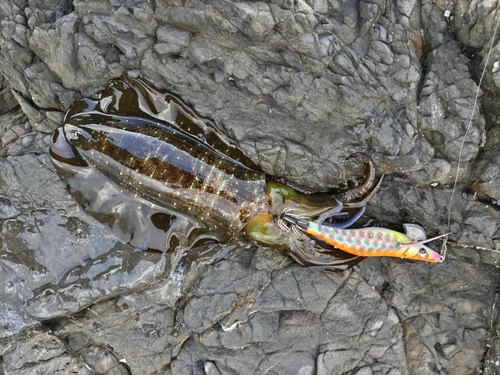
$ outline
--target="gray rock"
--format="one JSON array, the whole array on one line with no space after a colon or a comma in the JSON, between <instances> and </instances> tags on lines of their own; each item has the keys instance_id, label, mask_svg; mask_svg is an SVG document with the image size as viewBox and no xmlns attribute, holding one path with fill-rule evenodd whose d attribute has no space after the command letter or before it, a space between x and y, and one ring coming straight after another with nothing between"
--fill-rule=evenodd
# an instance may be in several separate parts
<instances>
[{"instance_id":1,"label":"gray rock","mask_svg":"<svg viewBox=\"0 0 500 375\"><path fill-rule=\"evenodd\" d=\"M498 152L498 147L500 143L500 135L497 128L492 128L487 135L487 140L481 157L476 164L470 178L476 182L473 186L475 191L481 198L486 199L490 198L493 205L500 205L499 200L500 202L500 168L497 167L500 164Z\"/></svg>"},{"instance_id":2,"label":"gray rock","mask_svg":"<svg viewBox=\"0 0 500 375\"><path fill-rule=\"evenodd\" d=\"M2 360L3 369L6 373L13 374L40 373L60 373L72 372L84 374L92 374L93 372L86 363L76 358L68 352L63 342L57 337L47 332L38 329L34 329L19 337L15 346L11 346L2 352Z\"/></svg>"},{"instance_id":3,"label":"gray rock","mask_svg":"<svg viewBox=\"0 0 500 375\"><path fill-rule=\"evenodd\" d=\"M8 89L3 89L5 90L0 91L0 115L2 115L14 109L18 104L17 100L16 99L13 94L12 90Z\"/></svg>"}]
</instances>

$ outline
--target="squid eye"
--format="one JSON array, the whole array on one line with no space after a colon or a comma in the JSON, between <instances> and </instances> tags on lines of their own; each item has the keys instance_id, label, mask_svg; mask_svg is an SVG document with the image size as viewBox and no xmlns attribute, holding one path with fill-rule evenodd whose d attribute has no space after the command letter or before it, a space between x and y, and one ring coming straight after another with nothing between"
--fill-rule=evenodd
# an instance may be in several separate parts
<instances>
[{"instance_id":1,"label":"squid eye","mask_svg":"<svg viewBox=\"0 0 500 375\"><path fill-rule=\"evenodd\" d=\"M420 248L418 251L418 253L419 257L424 258L427 256L427 250L424 248Z\"/></svg>"}]
</instances>

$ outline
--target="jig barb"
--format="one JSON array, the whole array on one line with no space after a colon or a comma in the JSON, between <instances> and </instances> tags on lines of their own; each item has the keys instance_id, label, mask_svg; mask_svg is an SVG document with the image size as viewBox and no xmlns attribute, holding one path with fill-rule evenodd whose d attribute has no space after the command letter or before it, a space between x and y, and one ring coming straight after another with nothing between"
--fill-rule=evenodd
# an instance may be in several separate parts
<instances>
[{"instance_id":1,"label":"jig barb","mask_svg":"<svg viewBox=\"0 0 500 375\"><path fill-rule=\"evenodd\" d=\"M355 229L345 229L332 227L305 220L291 215L283 214L282 220L297 227L313 238L324 242L338 249L351 254L365 257L378 256L382 256L397 257L436 263L442 262L443 258L438 253L423 244L445 236L446 234L420 241L416 241L410 237L402 233L390 229L374 227Z\"/></svg>"}]
</instances>

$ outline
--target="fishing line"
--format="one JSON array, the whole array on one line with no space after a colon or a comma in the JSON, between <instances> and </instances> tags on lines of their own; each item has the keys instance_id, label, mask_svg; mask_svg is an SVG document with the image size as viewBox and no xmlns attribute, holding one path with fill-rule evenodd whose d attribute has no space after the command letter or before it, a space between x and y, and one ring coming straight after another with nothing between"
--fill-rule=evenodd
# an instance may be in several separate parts
<instances>
[{"instance_id":1,"label":"fishing line","mask_svg":"<svg viewBox=\"0 0 500 375\"><path fill-rule=\"evenodd\" d=\"M476 112L477 104L480 92L480 88L487 68L496 37L497 30L500 23L500 17L497 17L497 20L492 38L491 39L491 44L486 59L480 79L478 83L473 105L470 117L467 125L466 130L461 143L454 182L448 208L447 223L447 227L446 232L450 232L451 220L451 213L452 205L461 168L461 163L463 150L466 138L470 129L471 128L475 112ZM441 252L443 261L446 259L447 248L448 234L444 240L441 248Z\"/></svg>"}]
</instances>

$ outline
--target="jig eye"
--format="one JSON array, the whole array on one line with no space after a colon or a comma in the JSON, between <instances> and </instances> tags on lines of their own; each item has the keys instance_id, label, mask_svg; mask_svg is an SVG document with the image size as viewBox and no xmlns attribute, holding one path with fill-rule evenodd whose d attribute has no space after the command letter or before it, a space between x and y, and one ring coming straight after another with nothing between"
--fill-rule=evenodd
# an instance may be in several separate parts
<instances>
[{"instance_id":1,"label":"jig eye","mask_svg":"<svg viewBox=\"0 0 500 375\"><path fill-rule=\"evenodd\" d=\"M424 258L427 256L427 252L425 248L420 248L418 251L418 253L419 257Z\"/></svg>"}]
</instances>

